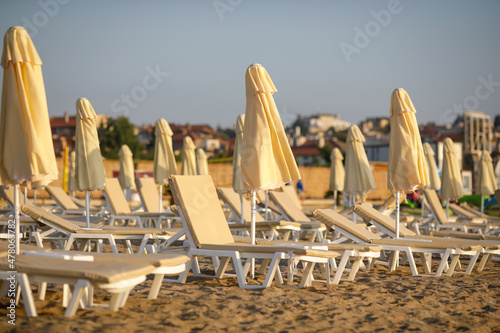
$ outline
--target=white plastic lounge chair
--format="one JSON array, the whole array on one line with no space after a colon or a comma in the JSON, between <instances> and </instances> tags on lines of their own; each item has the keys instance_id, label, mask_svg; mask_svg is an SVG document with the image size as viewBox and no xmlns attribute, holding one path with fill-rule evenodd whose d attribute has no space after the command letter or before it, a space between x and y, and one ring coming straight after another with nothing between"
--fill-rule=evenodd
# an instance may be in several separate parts
<instances>
[{"instance_id":1,"label":"white plastic lounge chair","mask_svg":"<svg viewBox=\"0 0 500 333\"><path fill-rule=\"evenodd\" d=\"M0 279L6 280L14 275L22 294L26 312L28 317L36 317L37 313L30 283L49 283L70 285L74 286L71 298L63 300L66 307L65 316L70 317L74 315L80 305L84 305L86 300L84 296L86 290L97 288L104 289L112 294L108 308L114 312L124 305L131 290L138 284L145 281L147 275L154 271L155 267L150 264L101 261L93 261L93 257L88 255L79 257L74 256L73 260L68 260L52 258L40 258L35 256L21 255L16 256L15 264L16 272L11 272L8 254L4 251L0 261Z\"/></svg>"},{"instance_id":2,"label":"white plastic lounge chair","mask_svg":"<svg viewBox=\"0 0 500 333\"><path fill-rule=\"evenodd\" d=\"M496 255L500 254L500 242L497 243L485 240L461 239L446 237L438 237L427 235L418 235L413 231L401 225L400 224L399 233L400 237L408 239L418 239L429 240L435 242L444 242L462 245L478 245L482 247L481 252L484 254L481 261L478 266L477 270L482 271L490 255ZM396 222L390 217L386 216L366 205L356 205L354 208L355 213L364 219L368 223L372 223L383 233L391 237L396 237Z\"/></svg>"},{"instance_id":3,"label":"white plastic lounge chair","mask_svg":"<svg viewBox=\"0 0 500 333\"><path fill-rule=\"evenodd\" d=\"M105 178L105 188L104 193L111 212L108 222L109 225L113 225L116 220L135 220L139 227L143 227L144 225L143 221L154 221L154 226L159 227L161 218L175 218L173 214L166 212L132 212L124 195L118 180L118 178Z\"/></svg>"},{"instance_id":4,"label":"white plastic lounge chair","mask_svg":"<svg viewBox=\"0 0 500 333\"><path fill-rule=\"evenodd\" d=\"M447 243L440 243L422 240L391 239L383 238L378 235L371 232L341 215L330 209L319 209L314 211L314 216L336 232L343 235L356 243L365 244L381 245L386 250L392 251L391 259L389 263L389 270L394 271L399 253L404 251L413 276L431 276L440 277L448 264L448 259L452 256L454 256L445 275L452 275L458 263L459 255L466 255L471 257L469 265L466 272L470 273L480 253L482 247L478 245L458 245ZM441 260L436 272L432 274L428 254L440 254ZM415 253L420 253L425 274L419 274L413 255Z\"/></svg>"},{"instance_id":5,"label":"white plastic lounge chair","mask_svg":"<svg viewBox=\"0 0 500 333\"><path fill-rule=\"evenodd\" d=\"M50 211L55 212L59 212L63 214L77 214L84 215L86 211L85 209L78 206L71 198L61 187L53 186L46 186L45 189L56 203L56 206ZM104 209L91 206L89 210L91 214L104 214Z\"/></svg>"},{"instance_id":6,"label":"white plastic lounge chair","mask_svg":"<svg viewBox=\"0 0 500 333\"><path fill-rule=\"evenodd\" d=\"M291 262L296 260L302 262L305 267L299 287L309 286L311 282L313 270L316 263L326 265L326 281L330 282L328 263L329 259L338 257L339 253L299 245L279 246L266 246L236 243L229 228L217 195L215 187L210 176L171 176L169 182L172 193L183 223L189 242L188 256L191 258L184 276L183 282L197 257L202 256L223 258L215 268L216 274L210 277L222 278L231 259L240 288L245 289L264 288L270 286L275 277L278 285L282 285L283 281L278 266L280 260L287 259ZM251 285L247 283L245 278L250 268L250 260L243 266L242 259L265 259L262 263L270 263L263 285ZM260 272L264 272L266 268L261 266ZM319 243L317 247L323 249Z\"/></svg>"},{"instance_id":7,"label":"white plastic lounge chair","mask_svg":"<svg viewBox=\"0 0 500 333\"><path fill-rule=\"evenodd\" d=\"M302 232L310 233L309 241L314 241L316 238L320 243L323 239L327 228L320 222L316 221L312 221L303 213L301 208L294 204L287 193L283 192L275 191L270 191L269 194L270 198L279 209L283 217L287 220L300 223Z\"/></svg>"},{"instance_id":8,"label":"white plastic lounge chair","mask_svg":"<svg viewBox=\"0 0 500 333\"><path fill-rule=\"evenodd\" d=\"M161 226L161 222L164 217L168 216L169 219L165 218L167 228L170 228L174 220L180 220L180 218L176 216L173 216L172 212L167 209L166 211L164 207L160 210L159 203L160 199L158 189L153 178L136 178L135 181L136 186L141 202L141 206L145 212L154 213L165 213L165 216L162 216L159 220L159 224L157 227Z\"/></svg>"},{"instance_id":9,"label":"white plastic lounge chair","mask_svg":"<svg viewBox=\"0 0 500 333\"><path fill-rule=\"evenodd\" d=\"M240 224L241 218L241 205L240 196L231 188L218 188L217 192L220 198L233 215L228 219L231 230L235 231L236 230L245 232L247 235L250 228L251 216L251 206L249 201L243 198L244 209L243 216L244 225ZM267 239L277 239L288 240L291 234L297 234L301 230L299 223L292 222L283 220L267 221L257 212L255 213L256 230L262 233L268 233ZM280 232L282 236L279 238Z\"/></svg>"},{"instance_id":10,"label":"white plastic lounge chair","mask_svg":"<svg viewBox=\"0 0 500 333\"><path fill-rule=\"evenodd\" d=\"M432 219L435 223L434 230L448 229L462 231L466 232L473 231L477 231L483 233L487 233L488 231L496 229L500 227L500 223L492 222L485 222L485 219L480 218L472 220L468 220L469 222L460 221L454 222L448 221L446 214L439 201L437 194L434 190L425 189L424 194L428 203L433 216Z\"/></svg>"},{"instance_id":11,"label":"white plastic lounge chair","mask_svg":"<svg viewBox=\"0 0 500 333\"><path fill-rule=\"evenodd\" d=\"M102 228L84 228L62 217L49 212L42 208L30 205L22 205L20 210L34 220L50 228L46 231L42 230L37 230L33 232L33 236L36 240L37 246L43 247L43 241L48 240L55 241L60 244L65 243L63 249L68 250L80 240L80 250L85 250L87 245L87 240L93 240L98 241L99 248L103 240L108 240L114 253L118 253L118 249L116 245L116 241L121 241L126 253L133 253L131 241L140 241L138 253L144 253L148 241L152 241L158 244L161 240L168 240L175 234L161 229L131 228L133 227L117 227L107 226Z\"/></svg>"}]
</instances>

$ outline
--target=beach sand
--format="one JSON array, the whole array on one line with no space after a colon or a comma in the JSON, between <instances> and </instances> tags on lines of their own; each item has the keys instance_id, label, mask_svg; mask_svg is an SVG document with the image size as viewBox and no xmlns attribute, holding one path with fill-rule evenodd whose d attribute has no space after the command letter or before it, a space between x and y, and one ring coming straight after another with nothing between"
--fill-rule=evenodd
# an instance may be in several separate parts
<instances>
[{"instance_id":1,"label":"beach sand","mask_svg":"<svg viewBox=\"0 0 500 333\"><path fill-rule=\"evenodd\" d=\"M359 272L355 281L332 285L314 282L312 287L298 290L273 286L264 290L242 290L238 287L236 278L208 279L190 277L185 285L166 283L162 286L158 299L150 301L146 299L152 281L152 277L135 288L124 307L117 312L105 310L78 310L73 318L63 318L62 295L60 286L50 287L45 300L35 302L40 316L27 319L22 304L16 309L16 326L8 325L6 317L7 298L0 299L0 332L149 332L153 331L174 332L389 332L421 331L426 332L500 332L500 262L489 262L483 272L473 272L470 276L459 274L449 277L412 277L408 267L403 266L390 273L385 266L377 265L371 272ZM97 290L95 298L98 302L109 300L108 294ZM203 261L201 267L209 267Z\"/></svg>"}]
</instances>

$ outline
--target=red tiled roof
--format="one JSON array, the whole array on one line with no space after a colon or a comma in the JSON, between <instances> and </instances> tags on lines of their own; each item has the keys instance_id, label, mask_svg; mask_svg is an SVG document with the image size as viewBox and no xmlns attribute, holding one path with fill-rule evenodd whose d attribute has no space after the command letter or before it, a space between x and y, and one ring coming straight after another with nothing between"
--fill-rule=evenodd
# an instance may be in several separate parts
<instances>
[{"instance_id":1,"label":"red tiled roof","mask_svg":"<svg viewBox=\"0 0 500 333\"><path fill-rule=\"evenodd\" d=\"M54 117L50 118L50 124L51 128L70 127L76 127L76 116L70 116L68 120L68 122L66 122L65 117Z\"/></svg>"}]
</instances>

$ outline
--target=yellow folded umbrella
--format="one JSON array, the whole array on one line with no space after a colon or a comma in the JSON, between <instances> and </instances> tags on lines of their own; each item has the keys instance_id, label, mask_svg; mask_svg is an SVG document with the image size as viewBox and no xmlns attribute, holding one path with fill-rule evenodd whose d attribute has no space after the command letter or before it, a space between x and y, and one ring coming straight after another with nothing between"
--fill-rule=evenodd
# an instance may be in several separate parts
<instances>
[{"instance_id":1,"label":"yellow folded umbrella","mask_svg":"<svg viewBox=\"0 0 500 333\"><path fill-rule=\"evenodd\" d=\"M353 125L348 129L345 165L345 173L344 192L350 196L354 196L358 195L361 196L376 187L366 153L363 144L366 140L357 125Z\"/></svg>"},{"instance_id":2,"label":"yellow folded umbrella","mask_svg":"<svg viewBox=\"0 0 500 333\"><path fill-rule=\"evenodd\" d=\"M76 154L73 150L70 154L69 158L70 162L70 166L68 174L68 190L69 192L73 192L77 191L76 184L75 174Z\"/></svg>"},{"instance_id":3,"label":"yellow folded umbrella","mask_svg":"<svg viewBox=\"0 0 500 333\"><path fill-rule=\"evenodd\" d=\"M425 158L425 164L427 168L428 181L427 188L435 190L439 190L441 187L441 180L439 176L435 159L435 154L430 144L424 142L423 147Z\"/></svg>"},{"instance_id":4,"label":"yellow folded umbrella","mask_svg":"<svg viewBox=\"0 0 500 333\"><path fill-rule=\"evenodd\" d=\"M480 163L478 185L478 192L481 196L485 195L490 195L494 194L497 189L496 179L493 167L492 159L488 151L484 150L482 152ZM484 199L481 197L481 215L483 215L484 209Z\"/></svg>"},{"instance_id":5,"label":"yellow folded umbrella","mask_svg":"<svg viewBox=\"0 0 500 333\"><path fill-rule=\"evenodd\" d=\"M183 175L197 175L196 164L196 160L195 151L196 147L191 137L185 136L183 142L182 156L181 173Z\"/></svg>"},{"instance_id":6,"label":"yellow folded umbrella","mask_svg":"<svg viewBox=\"0 0 500 333\"><path fill-rule=\"evenodd\" d=\"M173 133L169 125L165 119L160 119L156 122L155 131L155 149L154 158L153 175L155 183L159 185L159 212L163 212L162 195L163 197L163 184L168 183L168 178L172 175L178 175L176 163L172 145L172 137Z\"/></svg>"},{"instance_id":7,"label":"yellow folded umbrella","mask_svg":"<svg viewBox=\"0 0 500 333\"><path fill-rule=\"evenodd\" d=\"M258 64L254 64L248 67L245 78L246 84L246 108L241 160L242 177L245 188L253 190L270 190L292 181L300 179L300 174L284 131L278 111L272 95L277 91L265 68Z\"/></svg>"},{"instance_id":8,"label":"yellow folded umbrella","mask_svg":"<svg viewBox=\"0 0 500 333\"><path fill-rule=\"evenodd\" d=\"M88 100L84 98L79 98L76 103L76 132L75 143L76 159L75 176L77 189L81 191L85 191L86 213L86 217L87 227L90 227L90 195L89 191L95 190L104 188L105 174L95 122L97 116L92 106Z\"/></svg>"},{"instance_id":9,"label":"yellow folded umbrella","mask_svg":"<svg viewBox=\"0 0 500 333\"><path fill-rule=\"evenodd\" d=\"M75 139L76 163L75 174L78 191L90 191L104 188L105 173L102 159L97 131L95 123L97 116L92 106L88 100L84 98L79 98L76 103L76 135Z\"/></svg>"},{"instance_id":10,"label":"yellow folded umbrella","mask_svg":"<svg viewBox=\"0 0 500 333\"><path fill-rule=\"evenodd\" d=\"M273 96L277 90L265 68L259 64L252 64L247 69L245 77L246 97L246 108L244 124L244 133L241 154L241 171L244 187L251 190L252 213L251 224L251 243L255 245L255 194L257 190L270 190L292 181L300 179L300 174L286 136Z\"/></svg>"},{"instance_id":11,"label":"yellow folded umbrella","mask_svg":"<svg viewBox=\"0 0 500 333\"><path fill-rule=\"evenodd\" d=\"M337 191L343 191L344 187L345 171L343 163L343 158L342 154L338 148L333 148L330 157L331 162L330 175L330 183L329 190L333 191L334 201L334 207L336 210L337 204Z\"/></svg>"},{"instance_id":12,"label":"yellow folded umbrella","mask_svg":"<svg viewBox=\"0 0 500 333\"><path fill-rule=\"evenodd\" d=\"M428 177L426 171L424 154L420 134L416 117L416 111L408 94L404 89L395 89L391 96L390 119L390 138L387 181L388 189L396 193L396 237L399 237L399 198L401 192L413 191L426 186Z\"/></svg>"},{"instance_id":13,"label":"yellow folded umbrella","mask_svg":"<svg viewBox=\"0 0 500 333\"><path fill-rule=\"evenodd\" d=\"M463 187L462 182L461 171L456 154L456 150L455 146L453 142L450 138L446 138L443 142L443 160L441 190L441 197L446 200L452 200L460 198L463 196Z\"/></svg>"},{"instance_id":14,"label":"yellow folded umbrella","mask_svg":"<svg viewBox=\"0 0 500 333\"><path fill-rule=\"evenodd\" d=\"M45 91L41 66L42 62L26 30L22 27L10 27L5 34L1 63L4 70L2 96L0 124L0 172L3 183L7 185L25 183L28 187L32 185L43 186L58 178L58 171L54 151Z\"/></svg>"},{"instance_id":15,"label":"yellow folded umbrella","mask_svg":"<svg viewBox=\"0 0 500 333\"><path fill-rule=\"evenodd\" d=\"M420 134L416 117L416 111L408 94L404 89L395 89L391 97L390 122L391 131L390 134L389 159L388 164L388 189L394 192L399 191L413 191L426 185L426 172L423 149Z\"/></svg>"},{"instance_id":16,"label":"yellow folded umbrella","mask_svg":"<svg viewBox=\"0 0 500 333\"><path fill-rule=\"evenodd\" d=\"M198 148L196 151L196 161L197 175L209 175L208 168L207 156L205 152L202 148Z\"/></svg>"},{"instance_id":17,"label":"yellow folded umbrella","mask_svg":"<svg viewBox=\"0 0 500 333\"><path fill-rule=\"evenodd\" d=\"M133 155L128 145L123 144L121 147L119 153L120 170L118 179L122 189L136 189L135 182L135 175L134 170Z\"/></svg>"},{"instance_id":18,"label":"yellow folded umbrella","mask_svg":"<svg viewBox=\"0 0 500 333\"><path fill-rule=\"evenodd\" d=\"M22 27L10 27L5 34L2 56L0 63L4 70L1 103L0 128L0 175L4 185L14 185L14 207L15 235L19 236L20 231L19 216L19 185L23 183L29 186L41 186L46 185L59 177L55 157L41 66L42 62L26 30ZM19 255L19 243L20 237L15 237L15 252Z\"/></svg>"},{"instance_id":19,"label":"yellow folded umbrella","mask_svg":"<svg viewBox=\"0 0 500 333\"><path fill-rule=\"evenodd\" d=\"M153 176L155 180L155 183L160 185L168 183L168 178L172 175L178 174L175 158L172 146L172 137L173 133L169 125L165 119L160 119L156 122L155 131L155 146L154 161Z\"/></svg>"},{"instance_id":20,"label":"yellow folded umbrella","mask_svg":"<svg viewBox=\"0 0 500 333\"><path fill-rule=\"evenodd\" d=\"M235 132L236 134L233 155L233 173L232 186L234 191L241 194L250 191L245 188L242 180L241 171L241 152L244 133L245 114L240 114L237 119Z\"/></svg>"}]
</instances>

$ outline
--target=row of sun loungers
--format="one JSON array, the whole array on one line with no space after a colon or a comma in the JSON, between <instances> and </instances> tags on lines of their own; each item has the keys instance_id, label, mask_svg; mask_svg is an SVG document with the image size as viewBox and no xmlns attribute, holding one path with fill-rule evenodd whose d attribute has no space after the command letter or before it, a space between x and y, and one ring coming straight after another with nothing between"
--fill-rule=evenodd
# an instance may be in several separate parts
<instances>
[{"instance_id":1,"label":"row of sun loungers","mask_svg":"<svg viewBox=\"0 0 500 333\"><path fill-rule=\"evenodd\" d=\"M105 192L108 208L96 208L91 212L107 218L103 221L96 220L91 228L86 228L82 219L80 207L57 188L47 188L53 198L61 198L50 210L27 204L21 207L28 236L38 247L22 245L22 255L16 257L16 276L28 316L37 316L30 283L55 283L64 285L66 316L73 316L79 307L92 308L93 287L108 290L112 295L109 309L116 310L123 306L131 289L145 280L147 275L154 274L153 284L148 298L156 298L163 281L184 283L191 272L196 276L202 277L199 258L211 258L214 273L211 277L236 276L239 287L246 289L266 288L271 285L304 287L311 286L313 281L334 284L344 281L353 281L360 269L368 271L375 265L382 263L392 271L400 264L408 264L414 276L432 276L451 275L461 269L461 261L469 259L463 273L470 274L474 268L481 272L487 262L500 253L500 241L497 236L486 233L498 227L496 221L451 222L443 221L442 207L432 191L424 191L434 220L408 220L416 232L401 225L399 238L395 237L395 222L391 217L367 205L358 205L352 210L365 224L355 223L345 216L331 209L319 209L311 212L312 218L295 202L291 193L273 191L269 193L270 200L280 216L277 220L268 221L256 214L257 228L260 236L253 245L248 236L250 206L247 201L240 203L240 196L230 189L216 189L210 176L175 176L170 179L170 187L175 204L163 212L139 212L131 210L116 179L107 179ZM0 279L9 278L9 252L6 242L0 245ZM138 185L153 197L159 195L153 182L139 181ZM255 261L258 274L265 274L261 284L249 278L253 274ZM160 220L167 221L181 220L182 227L174 230ZM119 220L136 221L120 226L114 224ZM39 287L38 298L44 298L44 287ZM102 253L104 245L109 246L113 253ZM231 216L226 216L220 200L225 204ZM142 200L143 211L148 207L147 199ZM453 225L458 232L440 225ZM67 285L75 286L71 296ZM432 234L422 235L421 230L429 230ZM433 260L439 259L437 267L433 267ZM164 275L175 275L167 281ZM302 273L298 274L297 267L302 267ZM149 206L159 208L158 202Z\"/></svg>"}]
</instances>

